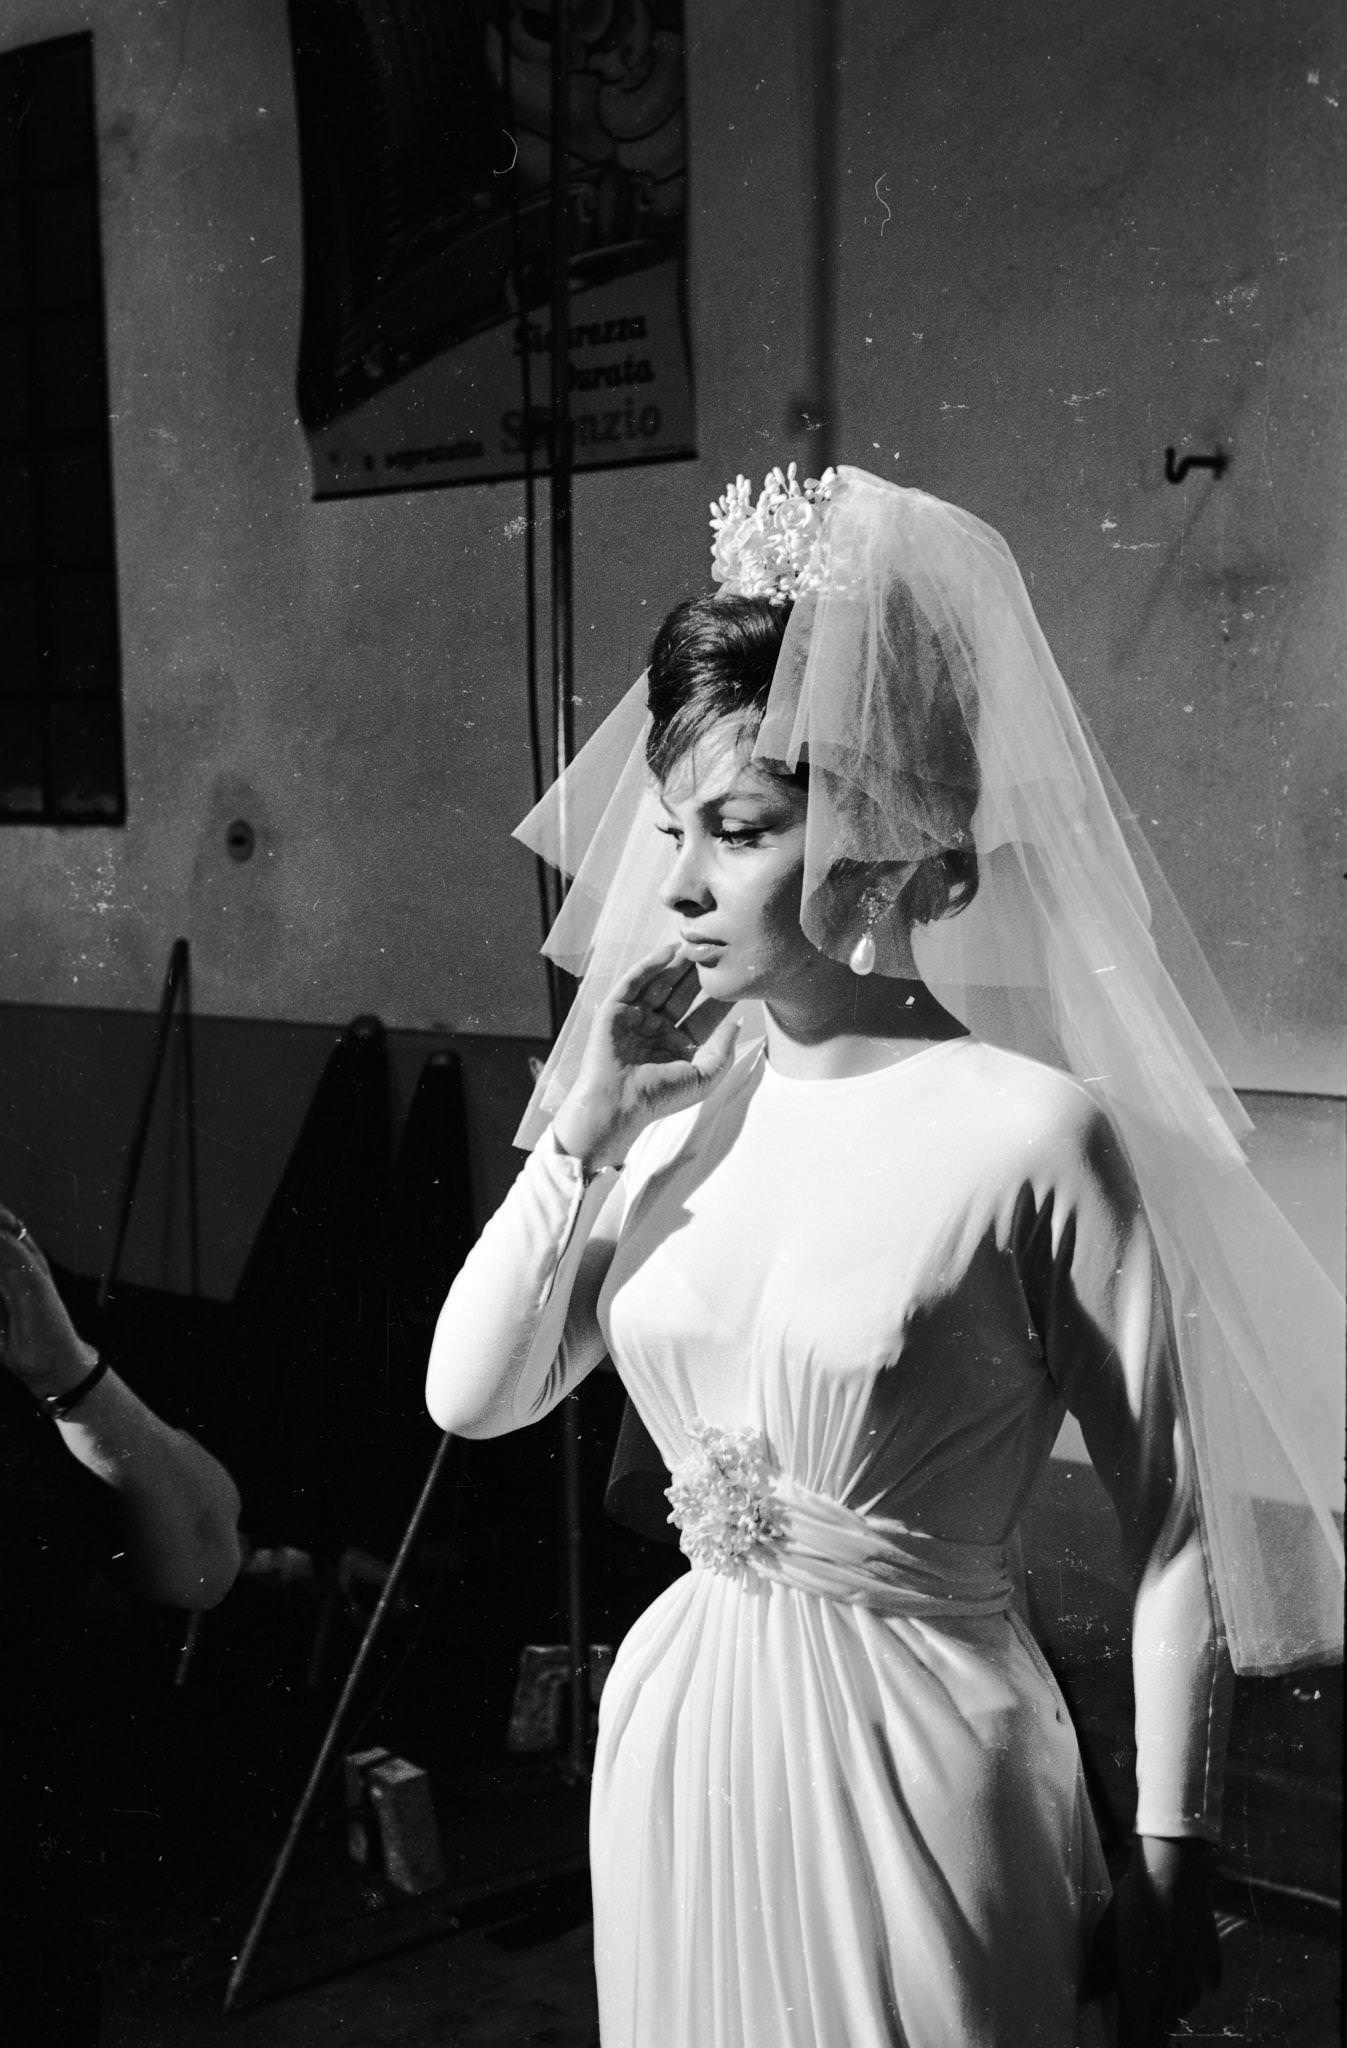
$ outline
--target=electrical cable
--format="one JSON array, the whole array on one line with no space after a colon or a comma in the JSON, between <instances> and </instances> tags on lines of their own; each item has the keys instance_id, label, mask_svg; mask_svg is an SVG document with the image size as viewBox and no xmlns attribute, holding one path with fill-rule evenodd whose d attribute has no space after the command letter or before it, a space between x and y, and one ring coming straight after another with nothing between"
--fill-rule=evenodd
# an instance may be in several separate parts
<instances>
[{"instance_id":1,"label":"electrical cable","mask_svg":"<svg viewBox=\"0 0 1347 2048\"><path fill-rule=\"evenodd\" d=\"M519 366L524 499L525 667L526 720L534 801L540 800L547 782L538 669L536 444L528 290L519 199L518 160L505 175L511 235L511 276L516 306L515 343ZM498 0L498 30L501 52L501 122L512 136L515 128L514 67L509 0ZM552 871L544 861L535 859L535 882L544 937L559 907L553 895ZM548 962L549 995L555 1008L552 980L555 971Z\"/></svg>"}]
</instances>

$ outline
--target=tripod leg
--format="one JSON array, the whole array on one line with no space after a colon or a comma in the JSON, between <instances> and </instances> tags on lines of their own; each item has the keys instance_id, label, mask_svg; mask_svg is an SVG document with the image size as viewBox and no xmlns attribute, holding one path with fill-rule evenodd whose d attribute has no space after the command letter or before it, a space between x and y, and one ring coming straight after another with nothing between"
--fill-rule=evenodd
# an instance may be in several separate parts
<instances>
[{"instance_id":1,"label":"tripod leg","mask_svg":"<svg viewBox=\"0 0 1347 2048\"><path fill-rule=\"evenodd\" d=\"M237 2001L304 1826L314 1806L338 1744L349 1709L387 1611L391 1605L437 1484L452 1439L446 1432L437 1447L421 1491L347 1677L265 1889L234 1966L225 1993L222 2010L229 2012Z\"/></svg>"}]
</instances>

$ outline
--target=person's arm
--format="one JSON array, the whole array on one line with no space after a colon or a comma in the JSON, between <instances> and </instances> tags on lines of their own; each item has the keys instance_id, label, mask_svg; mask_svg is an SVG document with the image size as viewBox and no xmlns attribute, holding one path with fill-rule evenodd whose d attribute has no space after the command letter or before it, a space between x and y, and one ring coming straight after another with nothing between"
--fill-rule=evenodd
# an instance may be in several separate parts
<instances>
[{"instance_id":1,"label":"person's arm","mask_svg":"<svg viewBox=\"0 0 1347 2048\"><path fill-rule=\"evenodd\" d=\"M456 1276L436 1324L427 1374L426 1401L439 1428L469 1438L494 1437L537 1421L569 1393L605 1354L597 1318L597 1300L622 1217L622 1190L614 1170L590 1174L548 1131L530 1156L502 1206L490 1220Z\"/></svg>"},{"instance_id":2,"label":"person's arm","mask_svg":"<svg viewBox=\"0 0 1347 2048\"><path fill-rule=\"evenodd\" d=\"M457 1275L438 1321L427 1374L427 1407L440 1428L468 1437L492 1437L534 1422L556 1405L605 1354L596 1305L626 1205L618 1177L634 1143L653 1122L700 1101L730 1070L736 1033L723 1004L702 1004L692 1018L685 1013L697 990L696 972L669 945L641 962L622 977L597 1013L576 1084Z\"/></svg>"},{"instance_id":3,"label":"person's arm","mask_svg":"<svg viewBox=\"0 0 1347 2048\"><path fill-rule=\"evenodd\" d=\"M30 1234L6 1211L0 1210L0 1307L3 1330L0 1361L48 1410L69 1454L107 1486L114 1499L123 1549L109 1566L126 1588L145 1600L192 1609L211 1608L225 1596L239 1570L238 1493L226 1470L190 1436L165 1424L112 1370L101 1369L98 1353L78 1336L61 1300L46 1261ZM88 1380L89 1388L63 1413L64 1405Z\"/></svg>"},{"instance_id":4,"label":"person's arm","mask_svg":"<svg viewBox=\"0 0 1347 2048\"><path fill-rule=\"evenodd\" d=\"M1134 1593L1132 1639L1138 1786L1136 1848L1102 1937L1117 1968L1121 2048L1152 2048L1219 1975L1219 1951L1207 1887L1220 1831L1221 1783L1233 1681L1206 1566L1191 1449L1173 1364L1169 1304L1153 1241L1123 1152L1104 1117L1085 1110L1038 1224L1039 1272L1046 1274L1038 1312L1049 1365L1114 1505Z\"/></svg>"}]
</instances>

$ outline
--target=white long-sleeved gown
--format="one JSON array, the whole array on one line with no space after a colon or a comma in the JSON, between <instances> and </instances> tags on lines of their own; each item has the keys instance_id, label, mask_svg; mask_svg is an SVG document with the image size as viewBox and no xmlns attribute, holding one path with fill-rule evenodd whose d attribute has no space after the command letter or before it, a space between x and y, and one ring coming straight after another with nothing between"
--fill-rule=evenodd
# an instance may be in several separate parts
<instances>
[{"instance_id":1,"label":"white long-sleeved gown","mask_svg":"<svg viewBox=\"0 0 1347 2048\"><path fill-rule=\"evenodd\" d=\"M1169 1357L1167 1309L1144 1216L1113 1133L1085 1091L1047 1067L961 1039L852 1080L789 1080L753 1054L705 1104L648 1129L621 1173L590 1182L548 1136L455 1281L436 1336L435 1408L446 1426L486 1436L536 1420L607 1353L710 1538L704 1561L656 1600L623 1641L603 1697L590 1826L603 2048L1056 2048L1102 2038L1100 2014L1077 1999L1086 1940L1108 1892L1071 1726L1056 1685L1010 1601L1005 1545L1069 1406L1115 1501L1138 1588L1134 1620L1140 1832L1214 1836L1226 1681ZM747 1458L748 1492L732 1490L736 1448Z\"/></svg>"}]
</instances>

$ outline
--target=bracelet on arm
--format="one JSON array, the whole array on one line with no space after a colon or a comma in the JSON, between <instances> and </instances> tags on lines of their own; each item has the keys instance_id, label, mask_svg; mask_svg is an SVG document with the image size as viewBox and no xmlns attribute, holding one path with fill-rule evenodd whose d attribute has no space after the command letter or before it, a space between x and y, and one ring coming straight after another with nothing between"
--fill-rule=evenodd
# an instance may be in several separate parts
<instances>
[{"instance_id":1,"label":"bracelet on arm","mask_svg":"<svg viewBox=\"0 0 1347 2048\"><path fill-rule=\"evenodd\" d=\"M72 1387L61 1393L41 1397L41 1404L56 1421L64 1420L97 1386L109 1369L108 1361L100 1356L90 1371Z\"/></svg>"}]
</instances>

